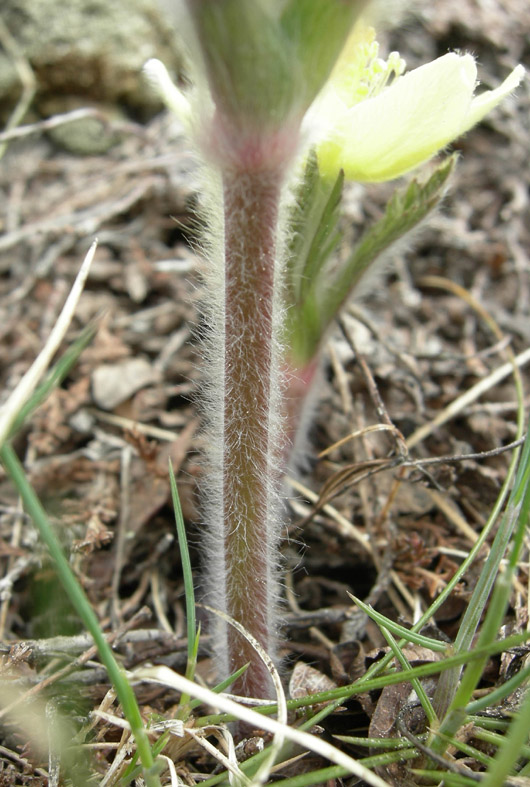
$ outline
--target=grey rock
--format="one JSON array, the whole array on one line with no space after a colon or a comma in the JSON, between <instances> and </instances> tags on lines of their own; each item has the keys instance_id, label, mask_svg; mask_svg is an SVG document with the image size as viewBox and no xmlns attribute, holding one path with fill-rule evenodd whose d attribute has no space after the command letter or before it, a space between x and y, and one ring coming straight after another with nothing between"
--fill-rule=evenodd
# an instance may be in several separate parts
<instances>
[{"instance_id":1,"label":"grey rock","mask_svg":"<svg viewBox=\"0 0 530 787\"><path fill-rule=\"evenodd\" d=\"M92 374L92 394L95 404L102 409L109 411L133 396L136 391L160 381L160 374L147 360L140 358L132 358L116 364L106 364L96 368Z\"/></svg>"},{"instance_id":2,"label":"grey rock","mask_svg":"<svg viewBox=\"0 0 530 787\"><path fill-rule=\"evenodd\" d=\"M165 17L156 0L69 0L65 3L58 0L1 0L1 18L22 54L31 65L37 80L37 98L53 95L81 96L94 101L122 105L148 117L158 107L157 100L141 74L141 68L146 60L155 56L161 59L174 74L178 72L180 61L174 28ZM21 90L19 78L12 60L0 45L0 102L14 103Z\"/></svg>"}]
</instances>

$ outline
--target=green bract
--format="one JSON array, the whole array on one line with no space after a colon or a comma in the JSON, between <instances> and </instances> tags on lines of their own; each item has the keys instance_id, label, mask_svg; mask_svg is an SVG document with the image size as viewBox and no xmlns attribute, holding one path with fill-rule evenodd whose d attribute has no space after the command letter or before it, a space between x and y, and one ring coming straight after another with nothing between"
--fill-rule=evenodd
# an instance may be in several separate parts
<instances>
[{"instance_id":1,"label":"green bract","mask_svg":"<svg viewBox=\"0 0 530 787\"><path fill-rule=\"evenodd\" d=\"M341 2L334 0L289 0L283 9L281 17L281 26L296 54L297 68L301 75L300 84L300 97L304 110L309 106L328 78L347 39L355 19L366 4L366 0L348 0Z\"/></svg>"},{"instance_id":2,"label":"green bract","mask_svg":"<svg viewBox=\"0 0 530 787\"><path fill-rule=\"evenodd\" d=\"M298 71L294 48L282 29L272 3L270 8L259 0L224 0L220 3L213 0L188 0L187 5L194 33L198 41L202 65L213 100L221 116L245 127L249 126L274 128L280 126L290 114L296 100Z\"/></svg>"},{"instance_id":3,"label":"green bract","mask_svg":"<svg viewBox=\"0 0 530 787\"><path fill-rule=\"evenodd\" d=\"M355 18L364 4L364 0L289 0L284 3L258 0L186 0L193 28L198 40L208 83L219 112L240 122L258 125L264 122L268 128L277 126L290 114L305 111L327 79L346 40Z\"/></svg>"}]
</instances>

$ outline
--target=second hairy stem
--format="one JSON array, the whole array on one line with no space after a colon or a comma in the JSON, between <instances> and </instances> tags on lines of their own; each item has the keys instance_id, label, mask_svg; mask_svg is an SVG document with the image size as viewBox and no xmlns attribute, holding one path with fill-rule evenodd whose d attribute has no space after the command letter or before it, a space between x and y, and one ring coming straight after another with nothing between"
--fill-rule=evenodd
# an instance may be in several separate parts
<instances>
[{"instance_id":1,"label":"second hairy stem","mask_svg":"<svg viewBox=\"0 0 530 787\"><path fill-rule=\"evenodd\" d=\"M223 544L226 575L226 611L249 631L268 653L273 645L275 593L274 558L279 533L277 504L278 468L277 416L271 411L278 387L276 378L275 317L275 294L277 227L281 182L280 174L273 172L228 172L223 175L225 258L225 305L223 463ZM249 696L267 696L270 692L270 677L265 666L249 642L232 629L228 635L228 667L231 672L250 661L250 667L233 688L237 692Z\"/></svg>"}]
</instances>

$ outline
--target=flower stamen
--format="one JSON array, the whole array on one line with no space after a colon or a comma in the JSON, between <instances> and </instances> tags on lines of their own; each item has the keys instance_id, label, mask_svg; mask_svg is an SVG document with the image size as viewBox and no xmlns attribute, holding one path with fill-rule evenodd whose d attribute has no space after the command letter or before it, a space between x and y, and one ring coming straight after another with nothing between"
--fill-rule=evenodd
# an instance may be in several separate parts
<instances>
[{"instance_id":1,"label":"flower stamen","mask_svg":"<svg viewBox=\"0 0 530 787\"><path fill-rule=\"evenodd\" d=\"M331 77L331 83L341 99L346 105L350 106L377 95L392 82L404 73L406 66L405 60L396 52L391 52L386 60L379 56L379 45L375 38L375 32L373 28L355 29L348 40Z\"/></svg>"}]
</instances>

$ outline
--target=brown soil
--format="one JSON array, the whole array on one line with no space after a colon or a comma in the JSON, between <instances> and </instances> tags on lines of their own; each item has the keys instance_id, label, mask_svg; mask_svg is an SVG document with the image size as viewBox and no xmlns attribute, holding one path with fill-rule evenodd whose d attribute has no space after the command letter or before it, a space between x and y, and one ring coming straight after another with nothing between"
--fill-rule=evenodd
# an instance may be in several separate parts
<instances>
[{"instance_id":1,"label":"brown soil","mask_svg":"<svg viewBox=\"0 0 530 787\"><path fill-rule=\"evenodd\" d=\"M342 684L361 674L385 644L376 626L352 611L348 590L389 616L410 623L451 577L486 520L505 477L511 451L474 459L464 456L500 449L516 439L516 396L511 373L437 423L448 406L507 361L509 348L518 356L530 346L529 80L517 94L457 144L462 156L444 207L345 315L329 343L325 380L311 439L312 469L302 481L321 503L293 489L285 551L287 597L283 646L287 679L296 662L295 684L304 691L326 679ZM17 437L15 446L63 541L72 553L72 563L125 668L145 663L166 664L182 672L186 659L183 589L167 473L168 456L174 463L196 571L200 538L197 489L201 482L201 436L195 402L201 391L201 355L193 329L200 323L201 261L192 246L198 232L192 159L173 120L162 114L144 126L127 125L120 143L104 155L81 158L62 152L47 136L33 136L10 145L0 167L0 390L7 395L36 356L52 326L93 236L100 238L96 259L67 339L69 344L92 319L99 320L97 334L61 387L53 392ZM67 707L80 724L104 700L110 685L57 582L45 553L4 475L0 475L0 667L17 691L35 689L37 697ZM529 15L526 0L482 4L477 0L438 0L400 31L388 35L388 48L399 48L412 66L457 47L477 54L483 85L497 85L517 62L529 63ZM47 761L32 742L21 714L3 728L0 752L0 785L46 783ZM326 723L328 731L381 734L399 697L353 703ZM346 208L351 234L379 215L393 185L350 189ZM453 639L481 566L480 561L436 616L439 635ZM137 689L143 713L171 717L179 696L153 687ZM94 718L94 740L110 744L95 751L101 774L114 757L119 727ZM46 686L42 680L63 665L50 638L68 635L68 652L82 660L74 673ZM511 628L527 626L526 569L520 569L521 592L505 623ZM182 772L212 772L212 761L196 750L183 760ZM207 634L202 639L199 673L211 681ZM318 453L358 430L362 433L317 460ZM412 464L397 466L403 435ZM499 679L499 664L490 665L490 685ZM386 424L386 430L361 432L373 424ZM131 371L133 382L127 389L125 370ZM424 464L442 456L456 460Z\"/></svg>"}]
</instances>

